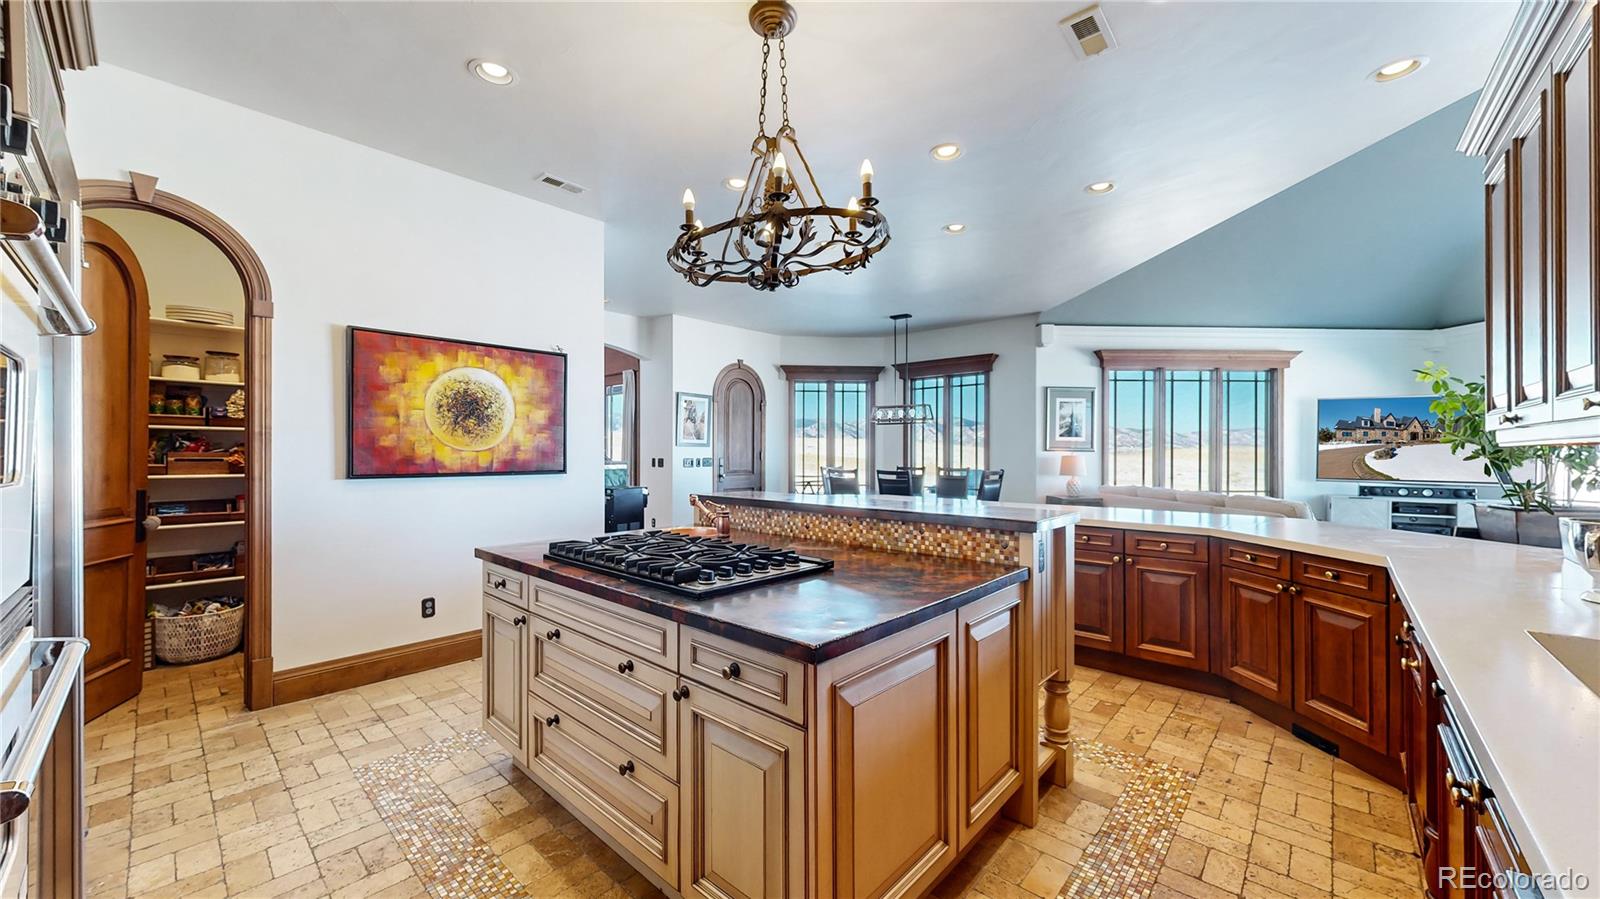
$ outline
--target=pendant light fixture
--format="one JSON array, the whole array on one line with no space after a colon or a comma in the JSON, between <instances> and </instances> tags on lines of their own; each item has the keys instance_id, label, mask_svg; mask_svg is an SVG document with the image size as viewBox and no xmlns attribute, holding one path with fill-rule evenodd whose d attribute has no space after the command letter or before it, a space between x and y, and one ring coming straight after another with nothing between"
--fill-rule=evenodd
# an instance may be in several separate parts
<instances>
[{"instance_id":1,"label":"pendant light fixture","mask_svg":"<svg viewBox=\"0 0 1600 899\"><path fill-rule=\"evenodd\" d=\"M763 39L758 133L749 150L753 156L747 177L724 182L740 181L741 196L730 219L705 226L695 215L696 201L691 189L683 193L684 220L667 256L669 266L695 287L716 282L734 282L769 291L795 286L802 276L825 271L849 273L863 267L890 242L888 223L873 193L873 168L867 159L861 164L859 193L841 207L830 206L825 199L789 120L785 38L795 30L796 10L787 0L760 0L749 9L749 25ZM767 133L766 107L769 58L774 41L778 50L780 123L771 135Z\"/></svg>"},{"instance_id":2,"label":"pendant light fixture","mask_svg":"<svg viewBox=\"0 0 1600 899\"><path fill-rule=\"evenodd\" d=\"M895 405L877 405L872 412L872 422L877 425L914 425L934 422L934 415L930 403L912 403L910 396L911 390L909 336L909 322L911 314L903 313L890 316L893 330L892 344L893 363L902 380L902 403ZM899 354L901 333L904 334L905 366L902 370Z\"/></svg>"}]
</instances>

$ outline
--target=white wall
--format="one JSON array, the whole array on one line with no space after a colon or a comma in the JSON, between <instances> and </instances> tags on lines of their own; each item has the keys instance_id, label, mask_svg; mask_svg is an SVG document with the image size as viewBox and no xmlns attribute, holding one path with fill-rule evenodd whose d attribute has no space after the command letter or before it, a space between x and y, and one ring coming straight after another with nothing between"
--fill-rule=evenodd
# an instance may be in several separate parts
<instances>
[{"instance_id":1,"label":"white wall","mask_svg":"<svg viewBox=\"0 0 1600 899\"><path fill-rule=\"evenodd\" d=\"M602 523L603 229L599 222L114 67L67 74L71 141L81 177L125 179L130 168L160 177L160 188L205 206L239 231L261 257L273 288L273 643L278 670L478 628L481 619L475 546L599 532ZM561 346L569 353L567 475L345 481L345 327L352 324L538 348ZM419 599L437 596L438 616L420 619Z\"/></svg>"},{"instance_id":2,"label":"white wall","mask_svg":"<svg viewBox=\"0 0 1600 899\"><path fill-rule=\"evenodd\" d=\"M1315 480L1315 422L1317 398L1371 395L1415 395L1425 392L1412 371L1427 361L1441 362L1464 376L1481 375L1482 324L1436 331L1101 327L1056 327L1053 345L1038 350L1034 408L1042 410L1043 389L1056 386L1093 387L1097 389L1097 414L1103 414L1105 397L1100 396L1101 376L1095 349L1267 349L1300 351L1285 376L1284 414L1285 494L1291 499L1312 500L1327 494L1355 494L1356 484ZM1050 453L1036 450L1039 496L1065 491L1065 479L1058 474L1060 453ZM1080 481L1089 492L1100 483L1103 431L1096 434L1097 450L1087 458L1089 475ZM1034 447L1044 446L1042 412L1033 415ZM1326 509L1320 502L1314 504L1320 516ZM997 416L997 433L1004 429Z\"/></svg>"},{"instance_id":3,"label":"white wall","mask_svg":"<svg viewBox=\"0 0 1600 899\"><path fill-rule=\"evenodd\" d=\"M243 324L245 300L242 284L236 270L226 256L200 232L170 218L144 210L109 208L92 211L89 215L112 227L134 250L145 278L152 317L166 317L165 307L170 303L220 310L233 315L235 324Z\"/></svg>"}]
</instances>

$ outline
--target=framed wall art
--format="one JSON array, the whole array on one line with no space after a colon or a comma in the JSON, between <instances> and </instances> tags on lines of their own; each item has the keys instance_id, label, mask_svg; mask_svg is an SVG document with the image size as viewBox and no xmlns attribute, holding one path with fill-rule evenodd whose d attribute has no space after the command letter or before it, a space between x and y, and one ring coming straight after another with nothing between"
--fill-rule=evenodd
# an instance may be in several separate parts
<instances>
[{"instance_id":1,"label":"framed wall art","mask_svg":"<svg viewBox=\"0 0 1600 899\"><path fill-rule=\"evenodd\" d=\"M1047 387L1045 393L1044 428L1046 436L1045 450L1059 452L1088 452L1094 450L1095 419L1095 388Z\"/></svg>"},{"instance_id":2,"label":"framed wall art","mask_svg":"<svg viewBox=\"0 0 1600 899\"><path fill-rule=\"evenodd\" d=\"M350 326L348 330L347 478L367 478L566 473L567 354L464 341Z\"/></svg>"},{"instance_id":3,"label":"framed wall art","mask_svg":"<svg viewBox=\"0 0 1600 899\"><path fill-rule=\"evenodd\" d=\"M711 396L691 393L677 392L676 397L675 428L675 445L685 447L706 447L710 445L711 431Z\"/></svg>"}]
</instances>

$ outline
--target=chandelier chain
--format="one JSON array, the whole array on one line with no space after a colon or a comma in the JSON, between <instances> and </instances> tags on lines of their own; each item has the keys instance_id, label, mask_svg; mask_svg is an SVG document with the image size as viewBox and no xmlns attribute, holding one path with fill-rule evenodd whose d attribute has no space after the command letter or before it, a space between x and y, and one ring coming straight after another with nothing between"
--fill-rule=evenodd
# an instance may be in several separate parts
<instances>
[{"instance_id":1,"label":"chandelier chain","mask_svg":"<svg viewBox=\"0 0 1600 899\"><path fill-rule=\"evenodd\" d=\"M785 39L780 37L778 45L779 49L781 115L782 121L781 130L786 131L790 130L787 89L788 81L786 65Z\"/></svg>"},{"instance_id":2,"label":"chandelier chain","mask_svg":"<svg viewBox=\"0 0 1600 899\"><path fill-rule=\"evenodd\" d=\"M758 115L758 133L765 137L766 106L768 83L768 64L771 46L770 39L764 39L762 53L760 101Z\"/></svg>"}]
</instances>

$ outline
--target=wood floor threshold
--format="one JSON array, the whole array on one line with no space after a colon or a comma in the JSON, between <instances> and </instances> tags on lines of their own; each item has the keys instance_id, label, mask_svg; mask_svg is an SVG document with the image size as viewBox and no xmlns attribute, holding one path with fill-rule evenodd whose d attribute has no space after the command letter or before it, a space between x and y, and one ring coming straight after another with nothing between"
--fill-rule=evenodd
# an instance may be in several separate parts
<instances>
[{"instance_id":1,"label":"wood floor threshold","mask_svg":"<svg viewBox=\"0 0 1600 899\"><path fill-rule=\"evenodd\" d=\"M480 629L465 632L316 663L274 673L272 682L274 705L311 698L481 657L482 638Z\"/></svg>"}]
</instances>

